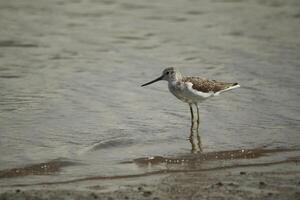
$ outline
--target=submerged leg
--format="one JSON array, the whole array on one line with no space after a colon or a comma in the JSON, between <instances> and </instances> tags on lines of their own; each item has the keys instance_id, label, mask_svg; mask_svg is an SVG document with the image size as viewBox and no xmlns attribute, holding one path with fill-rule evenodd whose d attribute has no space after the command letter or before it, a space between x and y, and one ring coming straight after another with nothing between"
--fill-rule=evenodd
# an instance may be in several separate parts
<instances>
[{"instance_id":1,"label":"submerged leg","mask_svg":"<svg viewBox=\"0 0 300 200\"><path fill-rule=\"evenodd\" d=\"M193 128L194 116L192 105L193 104L189 104L191 115L191 128Z\"/></svg>"},{"instance_id":2,"label":"submerged leg","mask_svg":"<svg viewBox=\"0 0 300 200\"><path fill-rule=\"evenodd\" d=\"M198 146L201 153L202 151L202 147L201 138L199 133L200 119L199 108L197 104L195 104L197 109L197 132Z\"/></svg>"},{"instance_id":3,"label":"submerged leg","mask_svg":"<svg viewBox=\"0 0 300 200\"><path fill-rule=\"evenodd\" d=\"M196 121L194 120L194 116L192 104L189 104L191 113L191 121L190 138L189 138L192 148L191 152L193 153L197 153L201 151L201 148L200 150L199 146L198 131L197 130L195 126L196 126Z\"/></svg>"},{"instance_id":4,"label":"submerged leg","mask_svg":"<svg viewBox=\"0 0 300 200\"><path fill-rule=\"evenodd\" d=\"M200 120L199 112L199 108L197 104L195 104L195 105L197 109L197 130L199 130Z\"/></svg>"}]
</instances>

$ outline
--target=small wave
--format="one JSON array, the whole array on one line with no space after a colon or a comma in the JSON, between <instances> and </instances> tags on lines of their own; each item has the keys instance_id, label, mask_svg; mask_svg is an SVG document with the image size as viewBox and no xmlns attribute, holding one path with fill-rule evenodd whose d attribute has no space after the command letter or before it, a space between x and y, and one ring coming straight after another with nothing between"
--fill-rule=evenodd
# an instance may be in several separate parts
<instances>
[{"instance_id":1,"label":"small wave","mask_svg":"<svg viewBox=\"0 0 300 200\"><path fill-rule=\"evenodd\" d=\"M0 47L20 47L27 48L34 47L38 47L38 45L34 44L26 43L22 43L17 41L11 40L2 40L4 41L0 41Z\"/></svg>"},{"instance_id":2,"label":"small wave","mask_svg":"<svg viewBox=\"0 0 300 200\"><path fill-rule=\"evenodd\" d=\"M91 146L89 146L83 149L79 152L79 154L83 154L90 151L95 151L103 149L107 149L111 148L122 147L131 145L135 142L134 141L133 139L117 138L112 138L114 139L111 139L100 141L96 143Z\"/></svg>"},{"instance_id":3,"label":"small wave","mask_svg":"<svg viewBox=\"0 0 300 200\"><path fill-rule=\"evenodd\" d=\"M0 75L0 78L5 79L10 79L19 78L22 76L14 75Z\"/></svg>"}]
</instances>

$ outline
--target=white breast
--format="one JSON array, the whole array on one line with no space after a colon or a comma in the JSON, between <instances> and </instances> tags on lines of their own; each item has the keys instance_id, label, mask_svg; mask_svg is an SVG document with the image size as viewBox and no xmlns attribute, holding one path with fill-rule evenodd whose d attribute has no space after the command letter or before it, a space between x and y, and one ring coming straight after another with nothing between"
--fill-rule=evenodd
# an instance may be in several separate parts
<instances>
[{"instance_id":1,"label":"white breast","mask_svg":"<svg viewBox=\"0 0 300 200\"><path fill-rule=\"evenodd\" d=\"M213 92L207 93L201 92L194 89L192 87L193 84L189 82L185 82L173 81L171 82L169 82L168 86L171 93L179 99L187 103L197 103L202 101L209 97L213 96L214 94Z\"/></svg>"}]
</instances>

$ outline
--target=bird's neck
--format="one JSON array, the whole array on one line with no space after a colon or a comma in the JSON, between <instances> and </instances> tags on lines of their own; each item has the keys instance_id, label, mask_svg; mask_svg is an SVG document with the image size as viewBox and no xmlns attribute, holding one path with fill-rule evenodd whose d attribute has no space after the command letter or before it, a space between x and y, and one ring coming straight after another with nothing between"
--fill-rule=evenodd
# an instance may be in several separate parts
<instances>
[{"instance_id":1,"label":"bird's neck","mask_svg":"<svg viewBox=\"0 0 300 200\"><path fill-rule=\"evenodd\" d=\"M182 75L181 74L177 72L175 75L168 80L169 85L173 85L173 86L181 82L182 80Z\"/></svg>"},{"instance_id":2,"label":"bird's neck","mask_svg":"<svg viewBox=\"0 0 300 200\"><path fill-rule=\"evenodd\" d=\"M181 81L183 77L182 77L181 73L177 72L176 73L173 81L177 81L175 82L180 81Z\"/></svg>"},{"instance_id":3,"label":"bird's neck","mask_svg":"<svg viewBox=\"0 0 300 200\"><path fill-rule=\"evenodd\" d=\"M181 85L181 79L172 79L174 80L169 80L168 83L169 87L176 87L180 85Z\"/></svg>"}]
</instances>

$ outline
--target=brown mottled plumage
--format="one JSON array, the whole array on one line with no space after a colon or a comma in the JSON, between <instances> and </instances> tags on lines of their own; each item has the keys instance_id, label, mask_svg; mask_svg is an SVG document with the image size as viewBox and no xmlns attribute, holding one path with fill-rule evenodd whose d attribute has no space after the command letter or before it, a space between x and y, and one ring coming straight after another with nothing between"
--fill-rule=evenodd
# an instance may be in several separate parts
<instances>
[{"instance_id":1,"label":"brown mottled plumage","mask_svg":"<svg viewBox=\"0 0 300 200\"><path fill-rule=\"evenodd\" d=\"M239 83L231 83L221 82L213 80L204 79L199 77L183 77L182 80L184 82L190 82L193 84L192 88L198 91L204 92L206 93L210 92L214 92L215 93L226 89L233 86L237 85Z\"/></svg>"}]
</instances>

